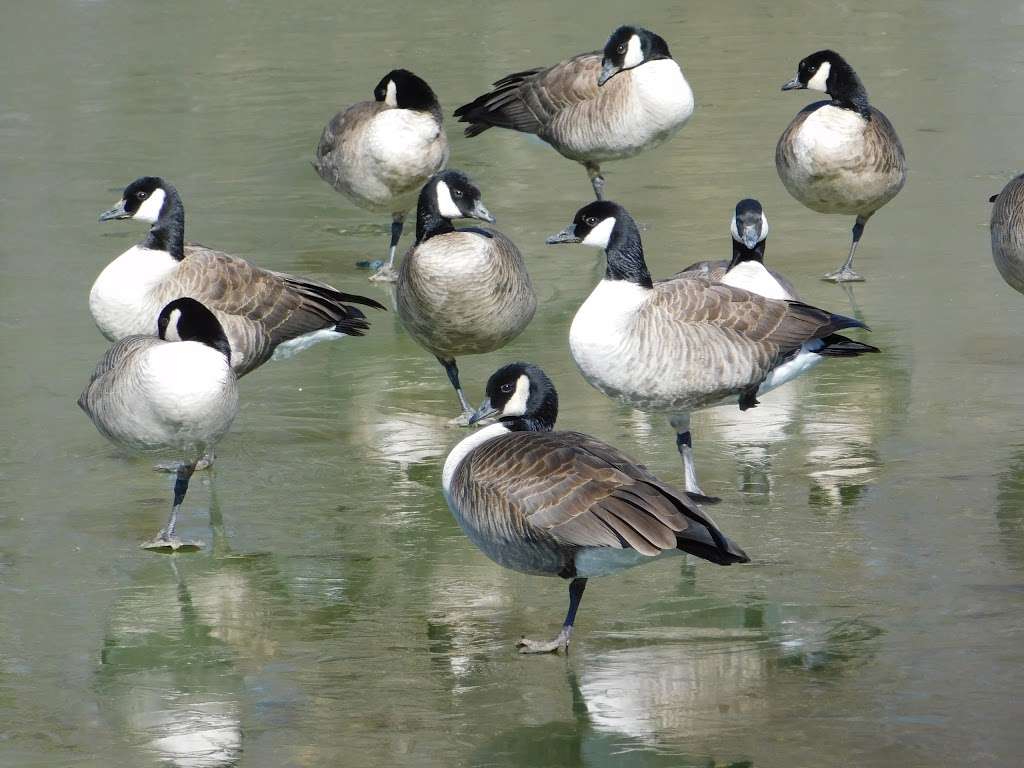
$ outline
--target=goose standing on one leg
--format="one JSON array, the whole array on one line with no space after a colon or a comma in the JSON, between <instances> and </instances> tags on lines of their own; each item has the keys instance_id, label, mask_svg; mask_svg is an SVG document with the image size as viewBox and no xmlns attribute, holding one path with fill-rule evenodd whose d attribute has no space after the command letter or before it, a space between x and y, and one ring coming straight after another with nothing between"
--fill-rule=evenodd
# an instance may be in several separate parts
<instances>
[{"instance_id":1,"label":"goose standing on one leg","mask_svg":"<svg viewBox=\"0 0 1024 768\"><path fill-rule=\"evenodd\" d=\"M130 335L116 342L99 362L78 403L99 430L110 441L123 448L138 452L170 451L183 461L177 466L171 514L163 530L143 548L161 550L197 549L199 543L179 540L175 534L177 516L196 465L226 433L238 411L237 377L231 366L231 350L226 334L214 314L200 303L187 297L167 303L153 323L159 335Z\"/></svg>"},{"instance_id":2,"label":"goose standing on one leg","mask_svg":"<svg viewBox=\"0 0 1024 768\"><path fill-rule=\"evenodd\" d=\"M415 203L420 189L429 178L447 165L449 146L442 122L442 112L435 94L426 82L408 70L396 69L385 75L374 90L374 101L359 102L337 113L325 127L318 145L313 166L322 179L363 209L392 215L391 238L387 259L370 280L395 281L394 260L406 213Z\"/></svg>"},{"instance_id":3,"label":"goose standing on one leg","mask_svg":"<svg viewBox=\"0 0 1024 768\"><path fill-rule=\"evenodd\" d=\"M610 445L578 432L554 431L559 402L554 386L541 368L525 363L512 363L496 371L488 381L485 400L472 420L497 416L499 421L464 438L450 453L444 465L442 483L448 506L469 539L491 559L507 568L531 574L570 579L568 612L559 635L550 643L521 639L518 644L523 653L567 651L576 614L588 578L609 574L671 554L689 553L719 565L749 562L747 555L724 535L689 495L670 487Z\"/></svg>"},{"instance_id":4,"label":"goose standing on one leg","mask_svg":"<svg viewBox=\"0 0 1024 768\"><path fill-rule=\"evenodd\" d=\"M384 310L383 304L366 297L340 292L330 285L278 272L260 269L241 259L184 240L184 208L176 188L158 177L143 177L131 183L116 206L100 215L100 221L130 219L152 224L146 239L126 251L101 271L90 292L90 310L99 329L111 342L135 334L153 334L157 315L166 303L181 296L197 299L215 314L230 342L232 367L240 377L273 357L285 357L323 340L362 335L370 326L362 311L345 303L352 302Z\"/></svg>"},{"instance_id":5,"label":"goose standing on one leg","mask_svg":"<svg viewBox=\"0 0 1024 768\"><path fill-rule=\"evenodd\" d=\"M799 300L799 296L791 282L781 274L764 266L764 257L769 226L760 201L748 198L738 202L730 224L732 239L732 260L701 261L691 265L674 275L672 279L691 273L696 273L714 282L720 282L747 290L769 298L788 300Z\"/></svg>"},{"instance_id":6,"label":"goose standing on one leg","mask_svg":"<svg viewBox=\"0 0 1024 768\"><path fill-rule=\"evenodd\" d=\"M852 67L838 53L823 49L801 60L796 77L782 86L782 90L809 89L827 92L832 100L815 102L799 112L781 136L776 149L776 167L783 184L793 197L813 211L856 216L848 259L839 270L825 275L824 279L836 282L864 280L852 267L854 255L868 219L900 191L906 181L906 162L902 145L892 125L883 113L869 104L866 90Z\"/></svg>"},{"instance_id":7,"label":"goose standing on one leg","mask_svg":"<svg viewBox=\"0 0 1024 768\"><path fill-rule=\"evenodd\" d=\"M418 200L416 241L401 263L396 289L396 308L405 329L419 344L434 354L446 371L459 400L465 420L474 412L461 387L456 358L468 354L480 354L500 349L526 329L536 310L536 298L522 255L512 241L496 230L481 228L455 229L452 218L473 218L492 223L496 220L483 205L479 189L461 172L449 170L435 176L423 187Z\"/></svg>"},{"instance_id":8,"label":"goose standing on one leg","mask_svg":"<svg viewBox=\"0 0 1024 768\"><path fill-rule=\"evenodd\" d=\"M828 356L853 356L878 349L836 334L837 330L865 326L862 322L798 302L774 300L691 273L655 283L648 272L638 226L622 206L608 201L593 203L579 210L568 228L548 239L548 243L581 243L605 249L607 264L605 277L575 314L570 331L570 351L585 380L602 392L640 410L670 413L684 467L687 491L700 493L693 462L690 415L694 410L737 401L742 411L757 405L756 397L796 377Z\"/></svg>"},{"instance_id":9,"label":"goose standing on one leg","mask_svg":"<svg viewBox=\"0 0 1024 768\"><path fill-rule=\"evenodd\" d=\"M1000 274L1006 283L1019 292L1024 293L1024 173L1009 181L1000 193L991 197L990 202L994 203L990 223L991 247L994 261Z\"/></svg>"},{"instance_id":10,"label":"goose standing on one leg","mask_svg":"<svg viewBox=\"0 0 1024 768\"><path fill-rule=\"evenodd\" d=\"M455 116L471 125L464 130L467 137L476 136L494 126L537 135L565 157L585 165L598 201L603 198L604 180L599 163L631 157L666 141L686 123L694 111L694 95L678 64L672 58L665 40L648 29L623 25L613 32L602 51L579 54L550 67L513 73L494 83L494 90L455 110Z\"/></svg>"}]
</instances>

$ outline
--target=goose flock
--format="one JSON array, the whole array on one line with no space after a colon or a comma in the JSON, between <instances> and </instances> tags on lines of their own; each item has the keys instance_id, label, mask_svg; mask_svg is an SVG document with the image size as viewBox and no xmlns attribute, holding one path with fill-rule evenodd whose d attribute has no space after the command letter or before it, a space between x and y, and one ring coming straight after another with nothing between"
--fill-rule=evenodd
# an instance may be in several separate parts
<instances>
[{"instance_id":1,"label":"goose flock","mask_svg":"<svg viewBox=\"0 0 1024 768\"><path fill-rule=\"evenodd\" d=\"M586 169L596 200L582 206L547 244L584 244L604 251L605 273L576 313L567 332L568 351L584 379L601 393L641 411L665 414L675 431L682 469L678 482L656 476L639 461L594 436L555 429L559 396L548 374L528 361L503 364L491 375L480 407L472 406L458 374L458 358L495 352L528 330L539 305L526 260L512 239L492 227L455 225L461 218L494 224L477 183L448 165L450 154L439 98L425 80L404 68L391 70L376 84L372 99L340 110L324 127L311 164L322 179L357 206L391 218L391 240L371 279L391 283L391 303L408 335L440 362L459 400L458 424L477 427L454 446L444 464L440 488L456 521L480 551L507 569L568 580L570 607L553 641L520 640L522 652L567 651L586 580L684 552L718 565L746 563L750 557L716 525L704 508L722 501L701 491L695 467L691 414L716 405L752 409L761 397L831 358L852 358L880 350L843 333L866 329L862 321L804 303L791 280L764 265L769 221L758 199L740 199L730 217L732 259L699 261L662 280L650 275L638 224L623 205L607 199L603 166L669 142L694 114L694 94L664 39L650 30L624 25L613 32L602 49L504 76L486 93L453 110L470 138L496 127L532 134ZM127 450L171 456L174 487L170 518L146 548L170 552L201 547L176 535L177 516L193 474L213 462L215 444L229 429L239 407L238 377L321 341L369 333L367 310L385 310L383 303L312 279L266 270L226 253L185 241L183 200L173 185L156 175L133 180L101 221L129 219L149 225L146 237L103 268L88 295L91 313L110 346L78 402L103 436ZM797 73L781 90L812 89L830 97L801 109L782 133L774 155L779 178L791 195L811 210L856 217L846 262L824 279L837 282L862 280L852 263L866 224L906 183L906 161L899 137L844 57L823 49L798 62ZM1024 293L1024 175L993 197L992 248L999 271L1010 285ZM396 254L407 216L415 204L415 240L396 267Z\"/></svg>"}]
</instances>

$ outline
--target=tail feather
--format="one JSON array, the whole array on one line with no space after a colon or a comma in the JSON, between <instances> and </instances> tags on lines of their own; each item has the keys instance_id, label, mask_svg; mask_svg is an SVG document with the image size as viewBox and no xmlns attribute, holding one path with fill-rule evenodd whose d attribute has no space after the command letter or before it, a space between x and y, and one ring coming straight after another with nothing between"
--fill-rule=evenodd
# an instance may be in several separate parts
<instances>
[{"instance_id":1,"label":"tail feather","mask_svg":"<svg viewBox=\"0 0 1024 768\"><path fill-rule=\"evenodd\" d=\"M821 349L816 350L817 354L824 356L843 357L853 357L868 353L880 353L880 349L872 345L857 341L838 334L831 334L822 339L824 345Z\"/></svg>"}]
</instances>

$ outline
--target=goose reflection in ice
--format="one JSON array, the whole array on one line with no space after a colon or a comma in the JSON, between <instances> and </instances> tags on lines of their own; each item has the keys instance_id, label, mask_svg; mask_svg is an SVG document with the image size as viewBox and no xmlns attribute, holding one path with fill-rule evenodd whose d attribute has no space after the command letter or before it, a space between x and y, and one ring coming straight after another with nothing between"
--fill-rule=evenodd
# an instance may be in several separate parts
<instances>
[{"instance_id":1,"label":"goose reflection in ice","mask_svg":"<svg viewBox=\"0 0 1024 768\"><path fill-rule=\"evenodd\" d=\"M241 754L243 741L241 706L248 676L259 679L262 666L278 652L277 642L266 625L267 587L273 591L274 576L267 580L265 556L233 556L222 559L193 559L180 565L174 559L147 566L138 575L136 588L126 592L111 612L96 683L114 732L143 753L152 753L168 763L185 768L210 768L235 764Z\"/></svg>"},{"instance_id":2,"label":"goose reflection in ice","mask_svg":"<svg viewBox=\"0 0 1024 768\"><path fill-rule=\"evenodd\" d=\"M588 660L587 669L594 661L604 665L602 670L589 674L584 669L582 683L578 681L577 671L566 669L567 684L572 695L572 711L563 718L542 724L520 726L503 732L483 744L473 755L472 764L511 768L529 765L538 768L716 768L752 768L753 762L741 757L694 753L694 748L683 748L659 742L652 738L659 724L645 719L650 710L640 710L629 716L625 709L631 705L645 706L662 694L655 693L621 702L610 701L618 691L628 686L634 692L646 684L630 685L626 674L636 670L635 664L615 675L610 672L621 659L602 657ZM670 682L660 687L666 701L676 689ZM677 656L686 653L677 646L671 649ZM616 713L628 716L628 723L617 717ZM639 649L620 652L627 655Z\"/></svg>"}]
</instances>

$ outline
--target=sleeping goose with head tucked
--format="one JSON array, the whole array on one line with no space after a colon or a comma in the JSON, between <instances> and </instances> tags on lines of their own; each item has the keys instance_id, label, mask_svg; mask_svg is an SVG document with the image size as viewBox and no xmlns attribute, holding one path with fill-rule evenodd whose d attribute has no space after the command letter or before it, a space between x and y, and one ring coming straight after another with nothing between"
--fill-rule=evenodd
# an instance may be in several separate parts
<instances>
[{"instance_id":1,"label":"sleeping goose with head tucked","mask_svg":"<svg viewBox=\"0 0 1024 768\"><path fill-rule=\"evenodd\" d=\"M224 330L214 314L192 298L179 298L165 305L154 320L155 335L131 335L118 340L100 360L78 403L100 432L114 444L131 452L171 454L176 459L173 509L164 528L145 548L166 551L198 548L198 543L179 540L175 534L178 513L197 465L227 431L238 412L237 377L231 366L231 348Z\"/></svg>"},{"instance_id":2,"label":"sleeping goose with head tucked","mask_svg":"<svg viewBox=\"0 0 1024 768\"><path fill-rule=\"evenodd\" d=\"M585 165L598 201L603 198L604 181L600 163L627 158L663 143L682 128L694 111L694 94L663 38L642 27L621 26L612 33L602 51L579 54L554 65L511 74L494 83L494 90L456 109L454 115L470 125L464 130L467 137L476 136L494 126L537 135L562 155Z\"/></svg>"},{"instance_id":3,"label":"sleeping goose with head tucked","mask_svg":"<svg viewBox=\"0 0 1024 768\"><path fill-rule=\"evenodd\" d=\"M584 378L600 391L640 410L670 414L684 466L686 490L701 494L693 464L689 414L701 408L736 402L742 411L757 405L757 397L791 380L829 356L853 356L878 349L837 334L841 329L864 327L862 322L798 302L772 299L689 272L655 284L648 270L638 227L625 209L609 200L584 206L565 230L547 239L549 243L581 243L604 249L607 261L606 275L577 312L570 327L570 351Z\"/></svg>"},{"instance_id":4,"label":"sleeping goose with head tucked","mask_svg":"<svg viewBox=\"0 0 1024 768\"><path fill-rule=\"evenodd\" d=\"M408 70L396 69L385 75L374 89L374 100L359 102L337 113L324 128L315 153L314 168L322 179L361 208L391 215L391 239L387 259L370 279L385 281L395 281L394 261L405 218L424 183L448 163L449 147L442 121L442 113L436 95L424 80Z\"/></svg>"},{"instance_id":5,"label":"sleeping goose with head tucked","mask_svg":"<svg viewBox=\"0 0 1024 768\"><path fill-rule=\"evenodd\" d=\"M667 556L688 553L720 565L749 562L746 553L724 535L697 503L701 499L671 487L612 446L583 433L554 430L558 412L558 396L552 382L539 367L525 363L512 363L496 371L487 382L486 397L472 421L496 416L499 421L464 438L448 455L442 474L443 491L454 516L471 541L496 563L519 572L569 579L569 608L560 633L550 642L521 639L518 645L523 653L567 651L576 615L588 579L613 573Z\"/></svg>"}]
</instances>

